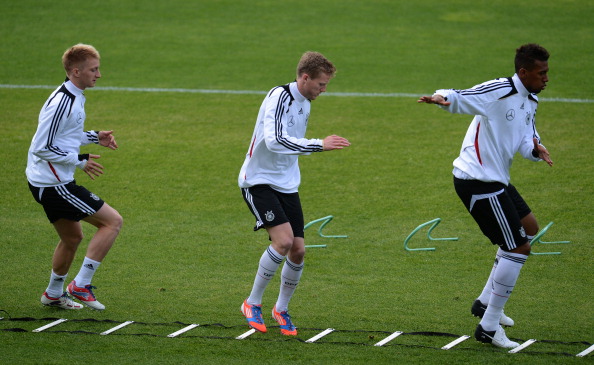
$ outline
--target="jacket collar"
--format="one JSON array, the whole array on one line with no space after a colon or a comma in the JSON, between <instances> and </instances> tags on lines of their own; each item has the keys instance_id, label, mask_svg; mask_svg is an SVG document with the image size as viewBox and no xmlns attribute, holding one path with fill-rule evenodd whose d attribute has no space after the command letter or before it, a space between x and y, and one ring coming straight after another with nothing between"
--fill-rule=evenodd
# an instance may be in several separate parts
<instances>
[{"instance_id":1,"label":"jacket collar","mask_svg":"<svg viewBox=\"0 0 594 365\"><path fill-rule=\"evenodd\" d=\"M515 86L518 91L523 97L527 97L531 94L526 88L521 81L517 73L513 75L512 80L513 81Z\"/></svg>"},{"instance_id":2,"label":"jacket collar","mask_svg":"<svg viewBox=\"0 0 594 365\"><path fill-rule=\"evenodd\" d=\"M300 103L304 102L306 99L299 91L297 86L297 82L295 80L293 83L292 81L289 85L290 90L296 101Z\"/></svg>"},{"instance_id":3,"label":"jacket collar","mask_svg":"<svg viewBox=\"0 0 594 365\"><path fill-rule=\"evenodd\" d=\"M64 86L73 94L77 96L82 95L84 95L84 91L75 86L69 79L66 79L64 83Z\"/></svg>"}]
</instances>

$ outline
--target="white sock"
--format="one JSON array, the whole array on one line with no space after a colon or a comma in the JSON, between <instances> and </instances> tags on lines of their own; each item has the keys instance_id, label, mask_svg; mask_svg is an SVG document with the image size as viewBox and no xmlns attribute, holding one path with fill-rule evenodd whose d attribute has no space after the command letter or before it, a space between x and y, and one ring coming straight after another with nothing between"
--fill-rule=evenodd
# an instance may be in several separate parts
<instances>
[{"instance_id":1,"label":"white sock","mask_svg":"<svg viewBox=\"0 0 594 365\"><path fill-rule=\"evenodd\" d=\"M260 260L259 265L251 293L246 302L251 305L261 305L263 294L269 282L274 276L284 257L275 251L271 244L262 255Z\"/></svg>"},{"instance_id":2,"label":"white sock","mask_svg":"<svg viewBox=\"0 0 594 365\"><path fill-rule=\"evenodd\" d=\"M503 252L493 276L492 282L493 288L486 311L480 323L485 331L492 331L497 329L499 325L499 321L504 307L512 292L521 270L528 256L520 254L507 252Z\"/></svg>"},{"instance_id":3,"label":"white sock","mask_svg":"<svg viewBox=\"0 0 594 365\"><path fill-rule=\"evenodd\" d=\"M55 274L52 269L52 271L46 292L50 297L55 298L62 296L64 289L64 285L67 275L59 275Z\"/></svg>"},{"instance_id":4,"label":"white sock","mask_svg":"<svg viewBox=\"0 0 594 365\"><path fill-rule=\"evenodd\" d=\"M276 308L277 312L287 311L289 302L300 280L300 279L304 265L304 262L298 265L292 262L291 262L288 257L285 261L281 274L281 282L279 296L276 303Z\"/></svg>"},{"instance_id":5,"label":"white sock","mask_svg":"<svg viewBox=\"0 0 594 365\"><path fill-rule=\"evenodd\" d=\"M84 287L91 284L92 279L95 272L98 268L101 263L91 259L85 256L83 263L79 272L74 280L76 284L76 286L80 287Z\"/></svg>"},{"instance_id":6,"label":"white sock","mask_svg":"<svg viewBox=\"0 0 594 365\"><path fill-rule=\"evenodd\" d=\"M499 248L496 254L496 255L492 269L489 277L479 297L477 298L482 304L487 305L489 301L493 289L492 280L493 276L496 269L499 261L503 252L505 252L500 248Z\"/></svg>"}]
</instances>

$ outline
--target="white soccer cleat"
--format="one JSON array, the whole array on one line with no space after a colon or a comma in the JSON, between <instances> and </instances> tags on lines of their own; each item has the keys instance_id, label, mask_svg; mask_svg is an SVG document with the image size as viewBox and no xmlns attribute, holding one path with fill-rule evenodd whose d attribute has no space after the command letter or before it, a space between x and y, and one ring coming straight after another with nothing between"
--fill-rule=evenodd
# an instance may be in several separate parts
<instances>
[{"instance_id":1,"label":"white soccer cleat","mask_svg":"<svg viewBox=\"0 0 594 365\"><path fill-rule=\"evenodd\" d=\"M475 334L475 338L480 342L486 343L490 343L495 346L502 348L510 349L518 347L519 343L512 341L507 337L503 328L500 324L497 330L493 331L485 331L481 325L479 324L476 329Z\"/></svg>"},{"instance_id":2,"label":"white soccer cleat","mask_svg":"<svg viewBox=\"0 0 594 365\"><path fill-rule=\"evenodd\" d=\"M66 292L63 293L62 296L56 298L50 297L45 291L41 297L41 303L46 306L55 307L65 309L82 309L83 305L78 303L74 301L68 296Z\"/></svg>"}]
</instances>

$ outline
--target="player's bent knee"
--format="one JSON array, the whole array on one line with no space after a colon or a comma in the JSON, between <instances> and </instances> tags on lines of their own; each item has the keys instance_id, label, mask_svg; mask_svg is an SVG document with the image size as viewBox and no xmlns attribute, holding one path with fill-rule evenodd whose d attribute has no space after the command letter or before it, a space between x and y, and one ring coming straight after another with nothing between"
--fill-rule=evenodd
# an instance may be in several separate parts
<instances>
[{"instance_id":1,"label":"player's bent knee","mask_svg":"<svg viewBox=\"0 0 594 365\"><path fill-rule=\"evenodd\" d=\"M267 227L267 229L273 248L279 253L284 256L292 249L294 240L293 234L289 222L281 225L271 227Z\"/></svg>"},{"instance_id":2,"label":"player's bent knee","mask_svg":"<svg viewBox=\"0 0 594 365\"><path fill-rule=\"evenodd\" d=\"M79 223L78 222L70 221L65 219L61 219L53 223L54 227L60 238L60 241L65 245L76 248L81 243L84 238L84 235Z\"/></svg>"},{"instance_id":3,"label":"player's bent knee","mask_svg":"<svg viewBox=\"0 0 594 365\"><path fill-rule=\"evenodd\" d=\"M103 206L95 217L98 221L100 225L107 227L118 232L119 232L123 224L123 217L114 209L106 204Z\"/></svg>"},{"instance_id":4,"label":"player's bent knee","mask_svg":"<svg viewBox=\"0 0 594 365\"><path fill-rule=\"evenodd\" d=\"M281 240L276 242L276 246L285 253L291 251L293 245L293 241L288 239L284 239L286 240Z\"/></svg>"},{"instance_id":5,"label":"player's bent knee","mask_svg":"<svg viewBox=\"0 0 594 365\"><path fill-rule=\"evenodd\" d=\"M111 225L116 229L119 231L123 225L123 218L118 212L114 210L115 214L111 222Z\"/></svg>"},{"instance_id":6,"label":"player's bent knee","mask_svg":"<svg viewBox=\"0 0 594 365\"><path fill-rule=\"evenodd\" d=\"M69 235L66 237L61 237L61 240L69 246L74 248L75 250L84 238L84 234L82 232L79 234L75 234Z\"/></svg>"}]
</instances>

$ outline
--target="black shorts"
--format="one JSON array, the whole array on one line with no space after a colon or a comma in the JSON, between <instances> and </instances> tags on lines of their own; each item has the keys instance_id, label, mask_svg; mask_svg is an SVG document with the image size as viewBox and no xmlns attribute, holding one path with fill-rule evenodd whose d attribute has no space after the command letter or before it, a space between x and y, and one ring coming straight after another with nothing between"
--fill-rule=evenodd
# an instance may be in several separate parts
<instances>
[{"instance_id":1,"label":"black shorts","mask_svg":"<svg viewBox=\"0 0 594 365\"><path fill-rule=\"evenodd\" d=\"M241 189L243 197L253 215L256 219L255 231L263 227L272 227L289 222L292 228L294 237L299 237L304 238L304 221L302 209L298 192L288 194L279 192L266 185L256 185L256 186Z\"/></svg>"},{"instance_id":2,"label":"black shorts","mask_svg":"<svg viewBox=\"0 0 594 365\"><path fill-rule=\"evenodd\" d=\"M519 215L520 219L522 219L532 212L531 210L525 201L514 186L510 183L506 188L508 194L514 203L514 204Z\"/></svg>"},{"instance_id":3,"label":"black shorts","mask_svg":"<svg viewBox=\"0 0 594 365\"><path fill-rule=\"evenodd\" d=\"M75 180L67 184L51 187L35 187L29 183L29 188L36 201L43 206L45 212L50 222L53 223L60 219L65 219L73 221L79 221L87 217L96 213L103 205L104 201L94 194L82 186L76 185Z\"/></svg>"},{"instance_id":4,"label":"black shorts","mask_svg":"<svg viewBox=\"0 0 594 365\"><path fill-rule=\"evenodd\" d=\"M489 238L492 243L497 245L506 251L510 251L528 242L527 236L521 223L521 219L530 213L530 209L513 185L506 186L501 183L494 182L488 183L475 180L463 180L454 177L455 190L467 209L479 226L483 234Z\"/></svg>"}]
</instances>

